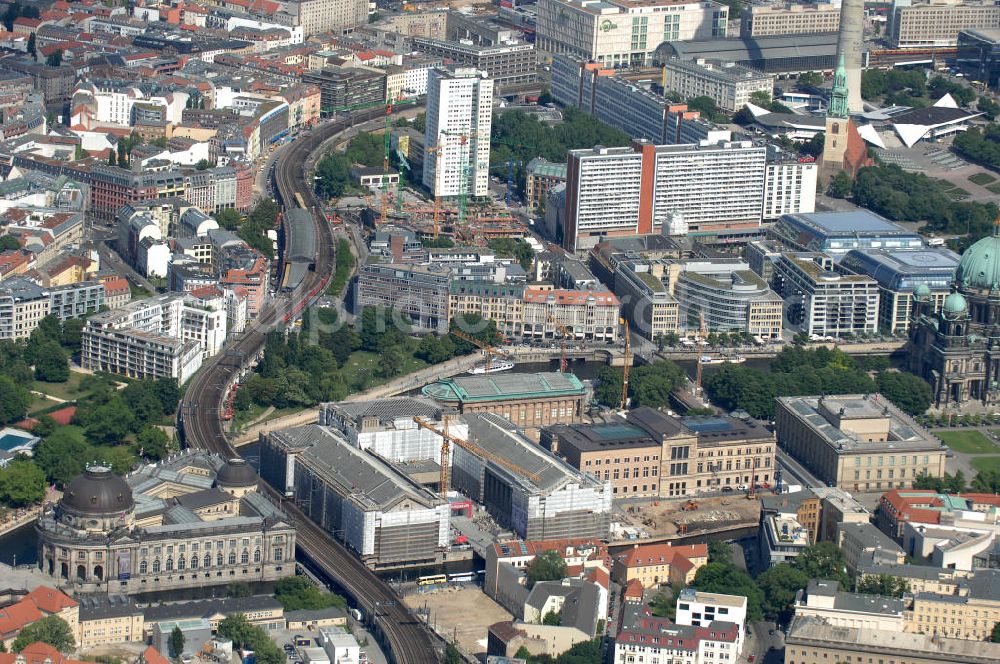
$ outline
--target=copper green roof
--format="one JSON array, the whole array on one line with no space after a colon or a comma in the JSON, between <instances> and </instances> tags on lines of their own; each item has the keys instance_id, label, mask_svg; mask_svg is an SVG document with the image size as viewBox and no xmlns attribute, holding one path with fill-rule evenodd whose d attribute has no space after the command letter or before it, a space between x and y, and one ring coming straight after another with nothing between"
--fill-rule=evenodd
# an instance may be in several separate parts
<instances>
[{"instance_id":1,"label":"copper green roof","mask_svg":"<svg viewBox=\"0 0 1000 664\"><path fill-rule=\"evenodd\" d=\"M440 401L449 402L472 403L490 401L584 395L585 387L574 374L554 372L528 374L516 373L464 376L446 379L425 386L422 390L423 394Z\"/></svg>"}]
</instances>

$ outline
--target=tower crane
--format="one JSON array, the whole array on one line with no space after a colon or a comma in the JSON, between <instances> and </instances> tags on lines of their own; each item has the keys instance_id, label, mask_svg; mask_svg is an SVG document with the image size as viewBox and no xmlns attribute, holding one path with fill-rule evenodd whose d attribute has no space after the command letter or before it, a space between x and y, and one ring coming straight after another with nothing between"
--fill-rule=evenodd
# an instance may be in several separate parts
<instances>
[{"instance_id":1,"label":"tower crane","mask_svg":"<svg viewBox=\"0 0 1000 664\"><path fill-rule=\"evenodd\" d=\"M471 344L481 349L486 357L486 374L490 372L492 357L503 354L492 346L472 336L458 330L449 330L450 334Z\"/></svg>"},{"instance_id":2,"label":"tower crane","mask_svg":"<svg viewBox=\"0 0 1000 664\"><path fill-rule=\"evenodd\" d=\"M494 463L510 471L526 477L537 483L541 480L538 475L529 471L506 459L492 453L475 443L452 435L446 431L438 428L417 416L412 419L419 427L434 432L442 437L442 444L440 462L441 468L440 479L441 485L439 493L447 495L449 478L448 471L450 455L450 445L454 444L486 460Z\"/></svg>"},{"instance_id":3,"label":"tower crane","mask_svg":"<svg viewBox=\"0 0 1000 664\"><path fill-rule=\"evenodd\" d=\"M387 101L385 108L385 126L383 139L384 147L383 173L381 183L382 195L380 205L380 212L379 223L385 224L387 219L389 188L390 155L391 137L391 120L393 101L391 98Z\"/></svg>"},{"instance_id":4,"label":"tower crane","mask_svg":"<svg viewBox=\"0 0 1000 664\"><path fill-rule=\"evenodd\" d=\"M624 352L623 383L620 404L620 409L623 410L626 408L628 400L628 390L630 369L632 362L632 355L630 343L629 325L627 320L623 318L619 318L619 323L624 325L624 341L625 339Z\"/></svg>"},{"instance_id":5,"label":"tower crane","mask_svg":"<svg viewBox=\"0 0 1000 664\"><path fill-rule=\"evenodd\" d=\"M570 334L569 330L562 324L550 313L546 312L547 321L551 322L562 335L560 342L561 353L560 364L560 372L565 372L567 368L566 349L566 341Z\"/></svg>"}]
</instances>

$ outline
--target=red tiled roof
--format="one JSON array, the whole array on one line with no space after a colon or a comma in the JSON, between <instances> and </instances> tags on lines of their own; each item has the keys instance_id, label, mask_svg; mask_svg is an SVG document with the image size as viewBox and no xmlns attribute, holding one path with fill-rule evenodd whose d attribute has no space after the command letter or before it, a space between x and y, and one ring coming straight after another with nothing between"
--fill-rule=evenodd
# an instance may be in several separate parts
<instances>
[{"instance_id":1,"label":"red tiled roof","mask_svg":"<svg viewBox=\"0 0 1000 664\"><path fill-rule=\"evenodd\" d=\"M629 568L647 566L647 565L674 564L674 557L691 558L707 557L708 553L707 544L680 545L676 546L668 544L653 544L649 545L637 546L616 556L615 560Z\"/></svg>"},{"instance_id":2,"label":"red tiled roof","mask_svg":"<svg viewBox=\"0 0 1000 664\"><path fill-rule=\"evenodd\" d=\"M154 646L150 645L143 652L141 656L142 661L146 664L170 664L170 661L161 654Z\"/></svg>"},{"instance_id":3,"label":"red tiled roof","mask_svg":"<svg viewBox=\"0 0 1000 664\"><path fill-rule=\"evenodd\" d=\"M74 600L58 590L44 586L39 586L27 594L27 598L31 600L38 608L50 614L54 614L66 608L70 608L79 605Z\"/></svg>"},{"instance_id":4,"label":"red tiled roof","mask_svg":"<svg viewBox=\"0 0 1000 664\"><path fill-rule=\"evenodd\" d=\"M0 609L0 635L12 635L18 632L24 627L37 621L44 617L43 615L34 603L29 601L21 600L21 601Z\"/></svg>"},{"instance_id":5,"label":"red tiled roof","mask_svg":"<svg viewBox=\"0 0 1000 664\"><path fill-rule=\"evenodd\" d=\"M20 660L27 664L83 664L77 660L66 658L53 647L47 644L40 642L36 642L27 646L19 653L0 653L0 664L13 664Z\"/></svg>"}]
</instances>

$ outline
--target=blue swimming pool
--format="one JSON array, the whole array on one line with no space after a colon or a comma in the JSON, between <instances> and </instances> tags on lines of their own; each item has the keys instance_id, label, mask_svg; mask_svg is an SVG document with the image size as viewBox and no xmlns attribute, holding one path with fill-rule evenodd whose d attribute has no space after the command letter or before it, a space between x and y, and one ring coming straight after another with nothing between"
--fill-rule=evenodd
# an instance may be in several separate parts
<instances>
[{"instance_id":1,"label":"blue swimming pool","mask_svg":"<svg viewBox=\"0 0 1000 664\"><path fill-rule=\"evenodd\" d=\"M20 447L28 445L37 440L35 437L28 434L0 433L0 449L7 451Z\"/></svg>"}]
</instances>

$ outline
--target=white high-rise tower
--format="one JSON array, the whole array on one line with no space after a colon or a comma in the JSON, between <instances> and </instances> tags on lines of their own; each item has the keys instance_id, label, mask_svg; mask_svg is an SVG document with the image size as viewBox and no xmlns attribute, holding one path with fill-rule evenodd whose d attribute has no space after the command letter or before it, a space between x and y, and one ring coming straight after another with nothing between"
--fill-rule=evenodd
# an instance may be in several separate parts
<instances>
[{"instance_id":1,"label":"white high-rise tower","mask_svg":"<svg viewBox=\"0 0 1000 664\"><path fill-rule=\"evenodd\" d=\"M467 196L480 197L488 195L491 120L494 83L485 73L472 68L452 67L432 69L428 75L423 182L436 196L450 197Z\"/></svg>"},{"instance_id":2,"label":"white high-rise tower","mask_svg":"<svg viewBox=\"0 0 1000 664\"><path fill-rule=\"evenodd\" d=\"M838 64L845 68L849 110L851 114L856 114L864 111L861 93L862 58L864 45L864 0L842 0L841 9L837 51Z\"/></svg>"}]
</instances>

